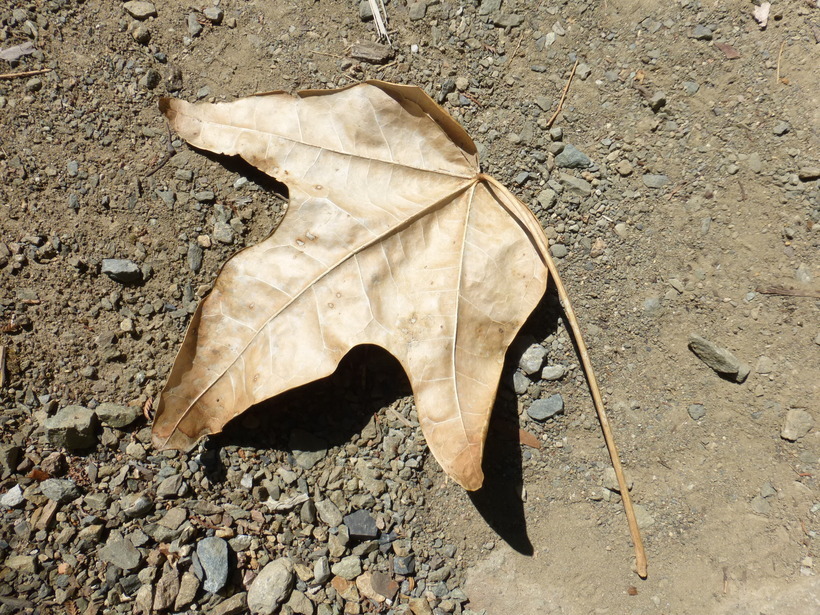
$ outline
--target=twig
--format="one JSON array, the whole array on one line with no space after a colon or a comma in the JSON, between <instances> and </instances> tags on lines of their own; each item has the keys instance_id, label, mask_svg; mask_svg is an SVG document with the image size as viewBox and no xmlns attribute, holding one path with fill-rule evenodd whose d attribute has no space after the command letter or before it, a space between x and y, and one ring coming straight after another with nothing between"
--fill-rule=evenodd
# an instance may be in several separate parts
<instances>
[{"instance_id":1,"label":"twig","mask_svg":"<svg viewBox=\"0 0 820 615\"><path fill-rule=\"evenodd\" d=\"M519 50L523 40L523 30L520 36L516 46L507 63L505 69L509 68L518 51Z\"/></svg>"},{"instance_id":2,"label":"twig","mask_svg":"<svg viewBox=\"0 0 820 615\"><path fill-rule=\"evenodd\" d=\"M339 59L343 59L346 57L341 55L330 53L324 52L316 50L312 50L313 55L314 54L321 55L335 58Z\"/></svg>"},{"instance_id":3,"label":"twig","mask_svg":"<svg viewBox=\"0 0 820 615\"><path fill-rule=\"evenodd\" d=\"M779 51L776 70L776 81L781 84L780 70L782 54L784 49L785 41L782 41L780 46Z\"/></svg>"},{"instance_id":4,"label":"twig","mask_svg":"<svg viewBox=\"0 0 820 615\"><path fill-rule=\"evenodd\" d=\"M168 141L166 145L166 153L156 166L145 175L146 178L150 177L166 165L176 152L176 151L172 144L172 136L170 128L170 124L166 124L168 131Z\"/></svg>"},{"instance_id":5,"label":"twig","mask_svg":"<svg viewBox=\"0 0 820 615\"><path fill-rule=\"evenodd\" d=\"M407 427L412 429L414 426L408 419L392 408L388 407L387 411L393 415L393 417L397 419Z\"/></svg>"},{"instance_id":6,"label":"twig","mask_svg":"<svg viewBox=\"0 0 820 615\"><path fill-rule=\"evenodd\" d=\"M670 193L668 196L668 200L670 200L688 184L688 182L684 182L678 186L672 191Z\"/></svg>"},{"instance_id":7,"label":"twig","mask_svg":"<svg viewBox=\"0 0 820 615\"><path fill-rule=\"evenodd\" d=\"M626 481L624 475L618 452L605 410L599 388L582 334L568 295L549 252L545 253L547 267L554 282L566 316L573 334L592 396L607 447L616 476L635 550L637 573L642 578L647 578L647 560L643 543Z\"/></svg>"},{"instance_id":8,"label":"twig","mask_svg":"<svg viewBox=\"0 0 820 615\"><path fill-rule=\"evenodd\" d=\"M785 296L816 298L820 298L820 290L812 289L802 289L787 287L778 285L767 287L759 287L755 289L755 292L762 294Z\"/></svg>"},{"instance_id":9,"label":"twig","mask_svg":"<svg viewBox=\"0 0 820 615\"><path fill-rule=\"evenodd\" d=\"M557 108L555 112L552 116L547 123L547 128L551 127L558 116L562 109L563 103L565 99L577 68L578 62L578 58L576 58L575 64L574 64L569 77L562 93L562 95Z\"/></svg>"},{"instance_id":10,"label":"twig","mask_svg":"<svg viewBox=\"0 0 820 615\"><path fill-rule=\"evenodd\" d=\"M54 69L48 68L44 69L34 70L21 72L11 73L6 73L0 74L0 80L8 80L12 79L32 76L46 73L51 71Z\"/></svg>"},{"instance_id":11,"label":"twig","mask_svg":"<svg viewBox=\"0 0 820 615\"><path fill-rule=\"evenodd\" d=\"M6 376L6 372L5 368L6 364L6 359L7 351L5 346L0 346L0 390L5 386Z\"/></svg>"}]
</instances>

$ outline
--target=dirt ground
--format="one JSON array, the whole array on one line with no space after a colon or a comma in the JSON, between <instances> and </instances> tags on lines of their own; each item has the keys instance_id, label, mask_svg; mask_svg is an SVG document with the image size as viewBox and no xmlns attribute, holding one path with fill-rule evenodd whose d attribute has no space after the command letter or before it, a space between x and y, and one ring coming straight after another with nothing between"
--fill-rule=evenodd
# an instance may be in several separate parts
<instances>
[{"instance_id":1,"label":"dirt ground","mask_svg":"<svg viewBox=\"0 0 820 615\"><path fill-rule=\"evenodd\" d=\"M136 20L117 2L62 0L1 0L0 50L32 40L38 51L13 62L0 60L0 72L50 71L0 82L0 345L6 348L2 443L20 450L0 483L0 493L37 487L32 471L54 450L42 426L46 417L64 406L111 402L142 407L161 390L191 313L230 254L269 235L284 209L283 188L238 161L202 154L174 138L168 164L169 135L156 104L161 96L219 102L262 91L334 88L370 78L419 85L461 123L478 143L483 169L505 183L541 220L583 328L640 514L649 562L649 579L638 579L620 497L604 486L608 457L578 360L551 291L511 350L486 454L488 486L476 496L456 486L422 450L412 515L398 526L414 539L419 560L441 559L452 568L448 589L467 595L431 596L412 612L675 614L700 613L820 613L817 550L820 519L820 81L820 8L811 0L776 1L764 29L754 20L752 2L545 1L391 1L385 5L394 52L382 65L350 58L352 44L376 40L374 24L352 0L222 0L219 24L199 12L210 6L172 0L156 4L157 16ZM79 601L108 613L139 610L129 597L108 608L116 582L92 549L83 561L92 594L48 592L66 552L53 541L63 525L87 526L88 506L66 504L46 533L17 531L45 501L39 494L3 513L2 558L36 556L32 571L0 569L0 610L71 613ZM80 455L68 451L69 473L88 497L96 488L85 467L129 464L125 443L147 443L142 419ZM743 383L717 375L687 348L692 333L727 349L752 370ZM545 365L562 365L567 375L553 382L532 374L516 395L513 371L531 342L547 348ZM286 458L286 446L232 443L227 463L257 463ZM103 258L130 259L140 267L141 283L123 285L100 272ZM526 413L533 400L560 393L565 413L544 423ZM372 411L387 426L387 406L412 410L406 387L396 385ZM507 417L538 438L540 449L511 442L498 426ZM561 145L577 147L591 162L578 170L555 166ZM252 581L251 566L216 599L201 598L198 609L208 611ZM318 413L335 398L326 390L310 389L294 402ZM301 547L274 539L246 556L253 562L265 550L294 554ZM331 450L367 453L367 439L347 434ZM796 410L812 416L797 437L781 437ZM231 499L228 482L213 490L197 487L198 498ZM577 68L552 131L547 127L577 59ZM230 242L213 239L220 220L232 229ZM201 267L191 266L193 244L203 247ZM417 426L406 435L422 442Z\"/></svg>"}]
</instances>

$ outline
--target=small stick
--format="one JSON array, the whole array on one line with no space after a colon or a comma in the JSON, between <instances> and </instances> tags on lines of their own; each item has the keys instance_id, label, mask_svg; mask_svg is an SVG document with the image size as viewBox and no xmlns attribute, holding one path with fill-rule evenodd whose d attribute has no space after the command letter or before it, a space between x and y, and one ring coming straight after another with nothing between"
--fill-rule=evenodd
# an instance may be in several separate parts
<instances>
[{"instance_id":1,"label":"small stick","mask_svg":"<svg viewBox=\"0 0 820 615\"><path fill-rule=\"evenodd\" d=\"M776 79L779 84L781 81L780 72L781 60L784 47L786 41L782 41L779 51L776 70Z\"/></svg>"},{"instance_id":2,"label":"small stick","mask_svg":"<svg viewBox=\"0 0 820 615\"><path fill-rule=\"evenodd\" d=\"M43 69L35 70L13 73L6 73L0 74L0 80L8 80L17 78L26 77L47 73L52 71L53 69L49 68Z\"/></svg>"},{"instance_id":3,"label":"small stick","mask_svg":"<svg viewBox=\"0 0 820 615\"><path fill-rule=\"evenodd\" d=\"M508 69L510 66L518 51L519 50L522 43L523 37L523 31L519 37L516 47L509 59L505 68Z\"/></svg>"},{"instance_id":4,"label":"small stick","mask_svg":"<svg viewBox=\"0 0 820 615\"><path fill-rule=\"evenodd\" d=\"M6 381L6 372L5 368L6 364L6 359L7 351L5 346L0 346L0 389L4 388Z\"/></svg>"},{"instance_id":5,"label":"small stick","mask_svg":"<svg viewBox=\"0 0 820 615\"><path fill-rule=\"evenodd\" d=\"M562 109L563 104L574 76L578 63L578 57L576 60L569 77L565 86L560 100L557 108L555 112L552 116L547 123L547 128L551 127Z\"/></svg>"},{"instance_id":6,"label":"small stick","mask_svg":"<svg viewBox=\"0 0 820 615\"><path fill-rule=\"evenodd\" d=\"M548 253L545 254L547 267L554 282L565 313L577 345L581 360L601 426L606 444L616 476L635 550L637 573L642 579L647 577L647 560L644 547L633 506L612 432L604 407L602 398L599 388L575 313L570 302L569 297L552 259Z\"/></svg>"},{"instance_id":7,"label":"small stick","mask_svg":"<svg viewBox=\"0 0 820 615\"><path fill-rule=\"evenodd\" d=\"M801 289L793 288L777 285L773 286L767 287L759 287L755 289L755 292L762 294L785 296L816 298L820 298L820 290L810 289Z\"/></svg>"}]
</instances>

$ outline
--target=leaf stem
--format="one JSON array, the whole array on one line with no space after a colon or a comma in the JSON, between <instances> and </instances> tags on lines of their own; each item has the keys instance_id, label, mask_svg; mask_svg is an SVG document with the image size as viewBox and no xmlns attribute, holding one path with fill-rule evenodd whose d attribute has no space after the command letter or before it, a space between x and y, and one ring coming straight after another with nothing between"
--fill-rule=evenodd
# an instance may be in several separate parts
<instances>
[{"instance_id":1,"label":"leaf stem","mask_svg":"<svg viewBox=\"0 0 820 615\"><path fill-rule=\"evenodd\" d=\"M584 370L593 399L606 444L616 476L622 498L631 536L635 550L637 574L642 578L647 578L647 560L643 543L617 449L609 422L605 411L601 394L578 323L567 292L564 286L551 255L547 252L546 257L548 269L556 285L557 291L576 343Z\"/></svg>"}]
</instances>

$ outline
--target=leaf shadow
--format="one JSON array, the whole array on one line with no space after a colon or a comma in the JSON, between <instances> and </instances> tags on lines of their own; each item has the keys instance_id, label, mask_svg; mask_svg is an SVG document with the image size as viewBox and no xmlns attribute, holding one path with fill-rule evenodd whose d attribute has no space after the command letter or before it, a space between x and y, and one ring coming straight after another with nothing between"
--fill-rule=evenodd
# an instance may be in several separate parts
<instances>
[{"instance_id":1,"label":"leaf shadow","mask_svg":"<svg viewBox=\"0 0 820 615\"><path fill-rule=\"evenodd\" d=\"M234 446L283 451L291 455L289 462L295 466L292 449L294 435L299 435L299 451L313 452L351 444L380 409L411 393L409 382L398 361L382 348L363 344L352 349L342 360L334 373L327 377L296 388L253 406L227 424L221 433L209 438L205 448L212 449Z\"/></svg>"},{"instance_id":2,"label":"leaf shadow","mask_svg":"<svg viewBox=\"0 0 820 615\"><path fill-rule=\"evenodd\" d=\"M287 201L289 197L289 191L287 186L273 177L258 169L238 155L232 155L218 154L208 150L198 148L189 144L188 147L195 152L216 163L222 166L228 171L239 175L247 179L264 191L274 193Z\"/></svg>"},{"instance_id":3,"label":"leaf shadow","mask_svg":"<svg viewBox=\"0 0 820 615\"><path fill-rule=\"evenodd\" d=\"M513 549L524 555L533 555L534 548L528 536L526 520L522 498L523 476L523 460L519 434L518 398L514 391L513 379L521 355L534 342L543 340L556 331L559 317L563 314L555 289L550 286L541 301L528 319L511 345L507 355L485 447L483 466L485 478L482 488L468 494L473 505L492 530ZM531 454L525 450L523 454Z\"/></svg>"}]
</instances>

